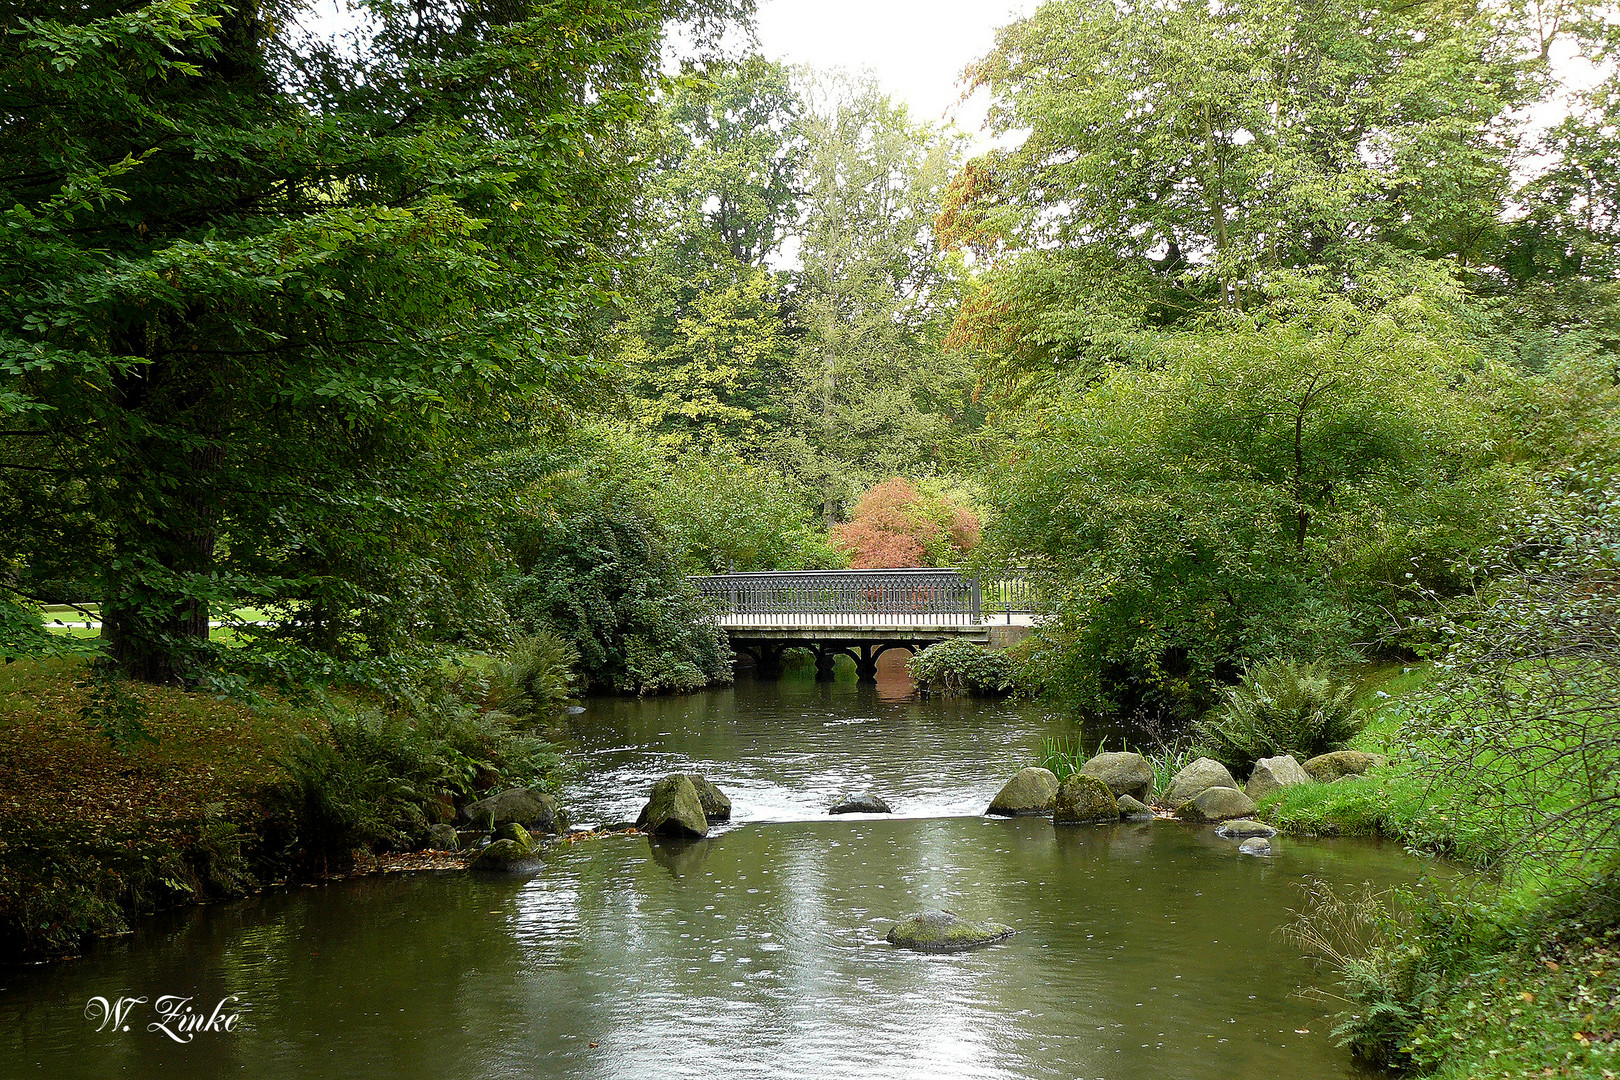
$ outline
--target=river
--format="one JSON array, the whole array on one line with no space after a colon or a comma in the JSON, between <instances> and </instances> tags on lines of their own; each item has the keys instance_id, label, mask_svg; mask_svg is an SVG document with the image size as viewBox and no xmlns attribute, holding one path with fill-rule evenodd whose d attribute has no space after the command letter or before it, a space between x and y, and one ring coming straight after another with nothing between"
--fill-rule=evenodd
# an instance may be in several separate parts
<instances>
[{"instance_id":1,"label":"river","mask_svg":"<svg viewBox=\"0 0 1620 1080\"><path fill-rule=\"evenodd\" d=\"M1278 935L1307 880L1386 885L1415 881L1427 868L1396 848L1361 842L1278 838L1273 859L1246 858L1208 829L1165 823L1055 829L1047 819L993 820L980 815L1001 783L1031 758L1050 722L1020 705L919 699L892 664L875 688L813 682L806 671L715 692L643 702L593 698L569 729L586 767L566 795L577 819L607 823L635 815L653 779L673 770L699 769L731 795L736 817L706 841L681 846L616 836L567 845L533 878L484 879L448 872L373 878L273 893L147 920L136 933L71 962L0 972L0 1078L388 1077L400 1080L513 1077L1138 1078L1206 1080L1283 1076L1298 1080L1359 1075L1327 1033L1332 1006L1305 991L1332 982ZM1002 944L944 957L897 951L882 940L894 918L932 905L1011 924L1019 933ZM184 1044L151 1027L162 994L217 1022ZM868 789L891 801L894 817L830 818L825 809L837 795ZM145 997L115 1026L86 1004Z\"/></svg>"}]
</instances>

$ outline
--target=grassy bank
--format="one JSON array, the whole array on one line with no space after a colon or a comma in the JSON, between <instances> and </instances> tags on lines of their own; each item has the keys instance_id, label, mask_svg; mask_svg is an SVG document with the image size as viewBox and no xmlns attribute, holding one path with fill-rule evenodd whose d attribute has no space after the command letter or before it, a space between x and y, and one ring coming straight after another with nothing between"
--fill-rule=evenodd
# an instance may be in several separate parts
<instances>
[{"instance_id":1,"label":"grassy bank","mask_svg":"<svg viewBox=\"0 0 1620 1080\"><path fill-rule=\"evenodd\" d=\"M1369 721L1351 747L1389 755L1391 765L1330 784L1295 787L1263 803L1261 814L1289 834L1379 837L1401 843L1416 852L1447 857L1479 872L1466 888L1449 893L1415 892L1391 898L1400 915L1363 914L1353 947L1327 953L1343 982L1330 989L1346 1001L1338 1034L1365 1058L1394 1070L1451 1079L1541 1076L1615 1080L1620 1064L1620 887L1579 872L1580 850L1516 863L1520 835L1506 825L1499 803L1528 797L1545 776L1488 765L1477 771L1450 771L1434 766L1442 747L1422 736L1426 725L1412 722L1440 702L1456 703L1433 690L1440 677L1426 666L1373 672L1364 680L1362 703ZM1534 792L1543 804L1558 805L1556 792Z\"/></svg>"},{"instance_id":2,"label":"grassy bank","mask_svg":"<svg viewBox=\"0 0 1620 1080\"><path fill-rule=\"evenodd\" d=\"M458 805L498 785L548 782L560 764L556 753L511 718L467 702L487 695L487 682L477 680L405 711L347 701L316 706L250 706L173 688L110 684L90 678L81 661L20 661L0 667L0 958L31 959L72 954L94 938L126 932L131 918L152 911L236 895L270 884L342 872L369 853L411 850L429 825L453 819Z\"/></svg>"}]
</instances>

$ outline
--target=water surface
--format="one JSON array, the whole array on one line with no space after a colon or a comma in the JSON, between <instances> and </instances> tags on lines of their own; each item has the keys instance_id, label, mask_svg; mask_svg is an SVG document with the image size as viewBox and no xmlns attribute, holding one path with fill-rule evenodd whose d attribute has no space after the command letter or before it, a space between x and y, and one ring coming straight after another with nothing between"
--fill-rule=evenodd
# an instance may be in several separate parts
<instances>
[{"instance_id":1,"label":"water surface","mask_svg":"<svg viewBox=\"0 0 1620 1080\"><path fill-rule=\"evenodd\" d=\"M1326 1038L1328 1006L1301 994L1319 975L1276 935L1304 881L1405 883L1424 869L1396 849L1354 842L1278 840L1275 859L1247 859L1209 830L1168 823L1056 829L1045 819L995 820L978 816L1001 780L1026 763L1044 722L1011 706L915 701L892 681L875 691L794 679L648 703L593 701L572 728L593 769L570 794L579 813L600 821L634 814L652 777L696 766L732 793L739 823L688 845L617 836L566 847L534 878L487 880L451 873L372 879L276 893L151 921L137 934L78 961L0 974L0 1077L508 1077L825 1077L1320 1078L1356 1075L1348 1056ZM82 1012L90 996L191 994L204 1006L236 993L244 1010L240 1029L179 1045L143 1027L98 1033ZM894 918L929 905L1011 923L1015 937L972 953L932 957L895 950L881 940ZM827 818L830 796L870 787L893 802L900 817Z\"/></svg>"}]
</instances>

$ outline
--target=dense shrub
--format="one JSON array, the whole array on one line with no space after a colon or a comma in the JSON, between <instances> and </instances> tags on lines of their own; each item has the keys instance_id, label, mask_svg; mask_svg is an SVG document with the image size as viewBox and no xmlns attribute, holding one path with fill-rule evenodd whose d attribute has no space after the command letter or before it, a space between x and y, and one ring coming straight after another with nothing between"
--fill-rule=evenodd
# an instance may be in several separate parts
<instances>
[{"instance_id":1,"label":"dense shrub","mask_svg":"<svg viewBox=\"0 0 1620 1080\"><path fill-rule=\"evenodd\" d=\"M981 526L977 516L940 493L923 490L904 478L893 478L874 487L859 499L848 522L835 526L832 540L849 555L850 566L860 569L875 569L959 565L963 556L980 542Z\"/></svg>"},{"instance_id":2,"label":"dense shrub","mask_svg":"<svg viewBox=\"0 0 1620 1080\"><path fill-rule=\"evenodd\" d=\"M989 650L966 641L946 641L928 647L915 655L908 661L907 670L920 685L932 691L950 694L970 694L978 696L997 696L1009 693L1016 687L1013 664L1007 653Z\"/></svg>"},{"instance_id":3,"label":"dense shrub","mask_svg":"<svg viewBox=\"0 0 1620 1080\"><path fill-rule=\"evenodd\" d=\"M389 850L408 846L427 825L452 819L456 804L491 786L551 783L562 760L548 743L513 730L510 718L443 701L410 718L374 713L334 717L320 733L297 735L279 761L285 775L263 794L269 817L264 830L266 857L304 864L302 868L323 870L346 863L356 849Z\"/></svg>"},{"instance_id":4,"label":"dense shrub","mask_svg":"<svg viewBox=\"0 0 1620 1080\"><path fill-rule=\"evenodd\" d=\"M1209 755L1237 772L1246 772L1259 758L1291 753L1300 760L1343 746L1363 726L1353 702L1354 686L1335 677L1326 666L1279 659L1258 663L1245 671L1240 684L1222 690L1222 703L1197 725L1196 734Z\"/></svg>"},{"instance_id":5,"label":"dense shrub","mask_svg":"<svg viewBox=\"0 0 1620 1080\"><path fill-rule=\"evenodd\" d=\"M714 620L713 611L688 580L662 528L646 507L620 490L572 485L552 493L550 504L511 525L510 548L517 570L505 581L504 601L515 622L526 633L549 631L568 641L578 652L585 684L632 694L691 690L730 680L732 660L728 642Z\"/></svg>"}]
</instances>

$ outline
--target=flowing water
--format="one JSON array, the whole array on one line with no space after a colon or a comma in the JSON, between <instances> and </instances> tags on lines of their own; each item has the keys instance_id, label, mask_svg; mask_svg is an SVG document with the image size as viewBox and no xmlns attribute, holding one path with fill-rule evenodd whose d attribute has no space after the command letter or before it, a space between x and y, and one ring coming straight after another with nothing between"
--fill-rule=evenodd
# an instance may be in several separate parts
<instances>
[{"instance_id":1,"label":"flowing water","mask_svg":"<svg viewBox=\"0 0 1620 1080\"><path fill-rule=\"evenodd\" d=\"M610 822L635 815L653 779L672 770L700 769L732 796L735 821L697 844L611 836L566 847L535 877L486 879L451 872L396 876L281 892L151 920L136 934L69 963L0 972L0 1078L143 1077L184 1080L218 1077L705 1077L1240 1078L1283 1076L1296 1080L1356 1075L1351 1059L1327 1037L1329 1004L1301 992L1331 976L1313 970L1277 933L1310 877L1346 885L1409 883L1426 870L1397 849L1358 842L1278 839L1273 859L1249 859L1208 830L1166 822L1057 830L1045 819L995 820L979 816L1001 782L1029 761L1047 722L1012 705L917 699L892 667L875 690L798 676L706 694L643 702L594 699L570 727L588 768L566 799L581 820ZM897 951L882 940L894 918L931 905L1008 923L1019 932L1004 943L947 957ZM164 1027L227 1002L215 1027L182 1044L153 1027L158 996L191 997ZM894 817L828 818L834 796L869 789L890 800ZM103 1024L94 999L138 998L122 1024Z\"/></svg>"}]
</instances>

